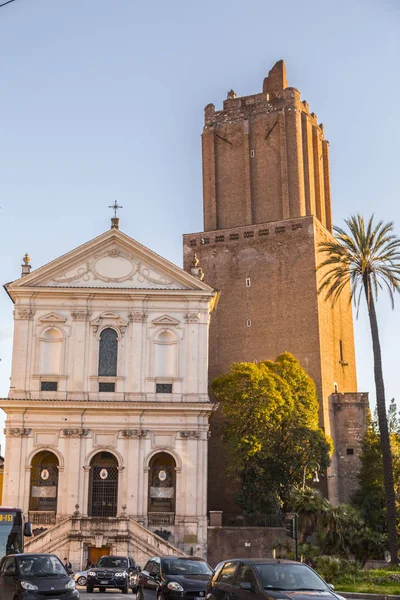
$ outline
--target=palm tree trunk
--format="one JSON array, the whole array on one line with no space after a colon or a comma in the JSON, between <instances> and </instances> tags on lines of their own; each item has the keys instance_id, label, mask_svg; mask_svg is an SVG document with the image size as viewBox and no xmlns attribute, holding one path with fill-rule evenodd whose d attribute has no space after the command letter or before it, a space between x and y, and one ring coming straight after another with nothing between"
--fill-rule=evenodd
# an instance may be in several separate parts
<instances>
[{"instance_id":1,"label":"palm tree trunk","mask_svg":"<svg viewBox=\"0 0 400 600\"><path fill-rule=\"evenodd\" d=\"M385 393L382 366L381 351L375 305L368 275L364 277L364 289L366 297L368 309L373 348L374 364L374 376L375 380L377 408L383 466L385 495L387 515L386 514L389 547L392 564L398 564L399 560L398 553L396 504L393 473L392 455L391 451L385 400Z\"/></svg>"}]
</instances>

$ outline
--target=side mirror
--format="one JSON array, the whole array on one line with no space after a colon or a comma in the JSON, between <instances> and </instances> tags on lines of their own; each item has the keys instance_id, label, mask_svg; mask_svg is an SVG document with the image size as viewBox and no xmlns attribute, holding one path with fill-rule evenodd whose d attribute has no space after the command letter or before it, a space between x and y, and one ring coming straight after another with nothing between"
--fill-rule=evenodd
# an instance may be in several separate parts
<instances>
[{"instance_id":1,"label":"side mirror","mask_svg":"<svg viewBox=\"0 0 400 600\"><path fill-rule=\"evenodd\" d=\"M33 534L32 527L32 523L28 521L24 525L24 536L29 537L31 537Z\"/></svg>"},{"instance_id":2,"label":"side mirror","mask_svg":"<svg viewBox=\"0 0 400 600\"><path fill-rule=\"evenodd\" d=\"M333 591L334 591L335 588L334 585L330 584L328 584L329 589Z\"/></svg>"},{"instance_id":3,"label":"side mirror","mask_svg":"<svg viewBox=\"0 0 400 600\"><path fill-rule=\"evenodd\" d=\"M158 576L158 572L156 571L152 571L149 573L150 577L155 578L159 577Z\"/></svg>"},{"instance_id":4,"label":"side mirror","mask_svg":"<svg viewBox=\"0 0 400 600\"><path fill-rule=\"evenodd\" d=\"M253 591L254 589L254 585L249 582L243 582L240 584L240 588L243 590L248 591Z\"/></svg>"}]
</instances>

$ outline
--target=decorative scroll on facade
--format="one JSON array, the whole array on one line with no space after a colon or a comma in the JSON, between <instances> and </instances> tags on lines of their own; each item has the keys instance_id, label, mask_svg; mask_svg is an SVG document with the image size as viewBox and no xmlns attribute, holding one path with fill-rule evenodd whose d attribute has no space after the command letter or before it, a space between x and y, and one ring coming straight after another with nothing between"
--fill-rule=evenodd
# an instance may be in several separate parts
<instances>
[{"instance_id":1,"label":"decorative scroll on facade","mask_svg":"<svg viewBox=\"0 0 400 600\"><path fill-rule=\"evenodd\" d=\"M72 437L76 438L81 437L86 437L90 434L90 429L80 429L66 428L68 429L63 429L63 435L67 437Z\"/></svg>"},{"instance_id":2,"label":"decorative scroll on facade","mask_svg":"<svg viewBox=\"0 0 400 600\"><path fill-rule=\"evenodd\" d=\"M144 438L148 435L148 430L137 429L131 430L133 429L125 429L121 430L122 437L129 438Z\"/></svg>"},{"instance_id":3,"label":"decorative scroll on facade","mask_svg":"<svg viewBox=\"0 0 400 600\"><path fill-rule=\"evenodd\" d=\"M180 431L179 433L181 438L188 439L199 439L200 437L200 432L198 431Z\"/></svg>"},{"instance_id":4,"label":"decorative scroll on facade","mask_svg":"<svg viewBox=\"0 0 400 600\"><path fill-rule=\"evenodd\" d=\"M8 430L8 435L16 437L21 437L28 436L31 434L32 430L28 428L13 428Z\"/></svg>"}]
</instances>

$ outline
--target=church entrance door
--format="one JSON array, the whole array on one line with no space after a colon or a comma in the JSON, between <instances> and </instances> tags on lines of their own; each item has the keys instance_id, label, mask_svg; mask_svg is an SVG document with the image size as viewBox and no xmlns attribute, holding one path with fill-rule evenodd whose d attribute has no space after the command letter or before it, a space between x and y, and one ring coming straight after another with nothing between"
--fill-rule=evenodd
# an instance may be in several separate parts
<instances>
[{"instance_id":1,"label":"church entrance door","mask_svg":"<svg viewBox=\"0 0 400 600\"><path fill-rule=\"evenodd\" d=\"M95 565L102 556L106 556L110 555L110 548L106 546L104 546L99 548L95 547L89 547L88 550L88 559Z\"/></svg>"},{"instance_id":2,"label":"church entrance door","mask_svg":"<svg viewBox=\"0 0 400 600\"><path fill-rule=\"evenodd\" d=\"M100 452L93 457L90 466L91 466L90 477L88 514L94 517L113 517L117 516L118 487L118 464L116 459L110 452Z\"/></svg>"},{"instance_id":3,"label":"church entrance door","mask_svg":"<svg viewBox=\"0 0 400 600\"><path fill-rule=\"evenodd\" d=\"M33 457L31 465L30 497L29 506L29 513L30 519L33 524L54 524L56 520L58 488L58 459L55 454L49 451L41 451Z\"/></svg>"}]
</instances>

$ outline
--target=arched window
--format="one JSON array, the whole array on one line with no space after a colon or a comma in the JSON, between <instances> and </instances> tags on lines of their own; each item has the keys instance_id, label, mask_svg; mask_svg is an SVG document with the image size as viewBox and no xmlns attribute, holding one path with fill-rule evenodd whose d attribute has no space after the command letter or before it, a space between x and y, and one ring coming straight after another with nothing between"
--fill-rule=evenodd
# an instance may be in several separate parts
<instances>
[{"instance_id":1,"label":"arched window","mask_svg":"<svg viewBox=\"0 0 400 600\"><path fill-rule=\"evenodd\" d=\"M155 342L155 377L173 378L177 376L177 343L173 334L168 331L162 331L157 336Z\"/></svg>"},{"instance_id":2,"label":"arched window","mask_svg":"<svg viewBox=\"0 0 400 600\"><path fill-rule=\"evenodd\" d=\"M169 453L161 452L155 455L150 462L149 477L149 502L148 511L149 525L170 524L174 524L175 518L176 482L176 464L174 459Z\"/></svg>"},{"instance_id":3,"label":"arched window","mask_svg":"<svg viewBox=\"0 0 400 600\"><path fill-rule=\"evenodd\" d=\"M55 523L57 508L58 484L58 468L59 462L57 456L51 452L46 450L40 452L33 457L31 467L30 498L29 509L31 521L35 524L50 524Z\"/></svg>"},{"instance_id":4,"label":"arched window","mask_svg":"<svg viewBox=\"0 0 400 600\"><path fill-rule=\"evenodd\" d=\"M100 334L99 352L98 375L101 376L117 376L118 343L118 334L113 328L106 328Z\"/></svg>"},{"instance_id":5,"label":"arched window","mask_svg":"<svg viewBox=\"0 0 400 600\"><path fill-rule=\"evenodd\" d=\"M113 517L117 516L118 487L118 462L114 455L105 451L101 451L94 456L91 461L90 466L89 502L88 511L89 516L109 517Z\"/></svg>"},{"instance_id":6,"label":"arched window","mask_svg":"<svg viewBox=\"0 0 400 600\"><path fill-rule=\"evenodd\" d=\"M45 331L40 340L40 374L62 374L63 335L59 330L53 327L51 327Z\"/></svg>"}]
</instances>

